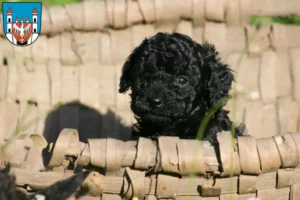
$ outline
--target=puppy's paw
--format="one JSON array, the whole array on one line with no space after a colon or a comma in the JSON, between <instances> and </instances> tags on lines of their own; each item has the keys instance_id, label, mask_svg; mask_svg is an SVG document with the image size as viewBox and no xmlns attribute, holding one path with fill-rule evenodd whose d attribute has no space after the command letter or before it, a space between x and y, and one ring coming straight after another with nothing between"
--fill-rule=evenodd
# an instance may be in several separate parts
<instances>
[{"instance_id":1,"label":"puppy's paw","mask_svg":"<svg viewBox=\"0 0 300 200\"><path fill-rule=\"evenodd\" d=\"M237 123L235 124L236 130L236 136L249 136L247 127L246 126L244 123Z\"/></svg>"}]
</instances>

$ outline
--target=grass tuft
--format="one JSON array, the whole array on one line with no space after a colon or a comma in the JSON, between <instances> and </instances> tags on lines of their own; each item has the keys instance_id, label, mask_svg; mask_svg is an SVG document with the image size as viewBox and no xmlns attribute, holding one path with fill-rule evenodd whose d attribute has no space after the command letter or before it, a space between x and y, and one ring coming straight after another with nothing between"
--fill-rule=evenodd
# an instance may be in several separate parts
<instances>
[{"instance_id":1,"label":"grass tuft","mask_svg":"<svg viewBox=\"0 0 300 200\"><path fill-rule=\"evenodd\" d=\"M276 24L274 23L281 24L289 24L300 25L300 16L281 17L275 17L257 16L252 16L250 22L251 25L256 25L258 22L262 24Z\"/></svg>"}]
</instances>

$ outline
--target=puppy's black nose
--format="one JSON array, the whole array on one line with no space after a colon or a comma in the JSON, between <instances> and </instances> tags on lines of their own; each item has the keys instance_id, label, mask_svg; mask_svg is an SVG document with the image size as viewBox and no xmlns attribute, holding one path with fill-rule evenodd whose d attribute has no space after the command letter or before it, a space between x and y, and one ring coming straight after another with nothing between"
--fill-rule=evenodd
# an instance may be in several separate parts
<instances>
[{"instance_id":1,"label":"puppy's black nose","mask_svg":"<svg viewBox=\"0 0 300 200\"><path fill-rule=\"evenodd\" d=\"M153 99L149 99L150 104L156 107L159 107L162 103L162 102L159 98L155 98Z\"/></svg>"}]
</instances>

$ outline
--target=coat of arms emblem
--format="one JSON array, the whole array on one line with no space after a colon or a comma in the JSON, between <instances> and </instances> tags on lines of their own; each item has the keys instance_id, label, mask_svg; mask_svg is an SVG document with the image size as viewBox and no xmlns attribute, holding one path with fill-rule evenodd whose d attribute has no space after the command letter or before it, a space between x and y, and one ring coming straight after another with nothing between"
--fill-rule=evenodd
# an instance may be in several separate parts
<instances>
[{"instance_id":1,"label":"coat of arms emblem","mask_svg":"<svg viewBox=\"0 0 300 200\"><path fill-rule=\"evenodd\" d=\"M3 18L3 30L6 37L12 44L19 46L26 46L30 45L36 41L40 33L41 29L42 3L40 2L3 2L2 8Z\"/></svg>"}]
</instances>

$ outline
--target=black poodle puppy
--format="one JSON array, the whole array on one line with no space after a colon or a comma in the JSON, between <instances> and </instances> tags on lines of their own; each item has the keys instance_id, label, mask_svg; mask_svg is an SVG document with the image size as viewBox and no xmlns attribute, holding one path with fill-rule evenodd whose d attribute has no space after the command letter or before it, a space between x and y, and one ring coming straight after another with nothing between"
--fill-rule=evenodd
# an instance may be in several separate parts
<instances>
[{"instance_id":1,"label":"black poodle puppy","mask_svg":"<svg viewBox=\"0 0 300 200\"><path fill-rule=\"evenodd\" d=\"M154 36L143 41L132 53L128 58L123 67L120 82L119 92L124 93L131 88L131 108L135 115L138 123L134 125L133 132L134 136L152 137L163 136L178 136L184 139L195 139L201 122L209 109L221 100L227 97L234 78L232 70L217 57L218 53L213 46L207 43L201 45L195 42L189 37L185 35L177 33L172 34L164 33L159 33ZM214 114L208 124L203 136L202 140L207 140L211 142L216 142L216 135L218 132L231 130L232 124L228 116L229 112L223 109L224 103ZM244 124L240 126L234 125L236 135L243 135L245 128Z\"/></svg>"},{"instance_id":2,"label":"black poodle puppy","mask_svg":"<svg viewBox=\"0 0 300 200\"><path fill-rule=\"evenodd\" d=\"M90 173L88 171L77 174L67 179L58 182L42 190L41 190L34 194L30 195L25 194L21 191L17 189L15 182L15 176L9 174L10 169L10 165L5 166L7 167L0 169L0 199L3 200L65 200L74 193Z\"/></svg>"}]
</instances>

